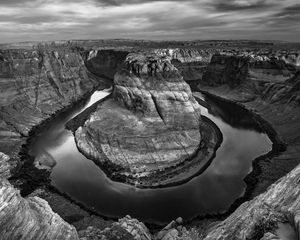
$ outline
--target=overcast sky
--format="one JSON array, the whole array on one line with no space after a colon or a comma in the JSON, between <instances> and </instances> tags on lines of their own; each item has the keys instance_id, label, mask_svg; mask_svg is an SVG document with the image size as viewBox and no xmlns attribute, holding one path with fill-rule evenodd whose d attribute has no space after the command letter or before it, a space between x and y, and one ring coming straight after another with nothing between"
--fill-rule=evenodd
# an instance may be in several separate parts
<instances>
[{"instance_id":1,"label":"overcast sky","mask_svg":"<svg viewBox=\"0 0 300 240\"><path fill-rule=\"evenodd\" d=\"M11 42L38 40L89 39L122 38L162 40L226 39L246 39L277 40L300 41L300 0L294 0L165 0L71 0L0 0L0 43Z\"/></svg>"}]
</instances>

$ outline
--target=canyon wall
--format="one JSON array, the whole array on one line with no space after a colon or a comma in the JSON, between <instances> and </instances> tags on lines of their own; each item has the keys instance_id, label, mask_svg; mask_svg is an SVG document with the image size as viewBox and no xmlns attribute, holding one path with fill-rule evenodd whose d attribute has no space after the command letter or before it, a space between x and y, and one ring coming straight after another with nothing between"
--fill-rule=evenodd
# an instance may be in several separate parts
<instances>
[{"instance_id":1,"label":"canyon wall","mask_svg":"<svg viewBox=\"0 0 300 240\"><path fill-rule=\"evenodd\" d=\"M12 159L16 157L25 138L33 127L39 124L56 112L66 107L79 100L88 93L92 91L101 84L105 85L104 80L100 79L89 73L81 56L79 53L71 49L59 48L53 49L42 48L34 50L6 50L0 52L0 91L1 95L0 102L0 151L10 155Z\"/></svg>"},{"instance_id":2,"label":"canyon wall","mask_svg":"<svg viewBox=\"0 0 300 240\"><path fill-rule=\"evenodd\" d=\"M60 48L38 47L32 50L6 50L0 51L0 133L0 220L1 224L0 233L0 239L78 239L77 233L74 227L65 222L58 215L53 213L46 201L38 198L23 199L17 191L5 179L11 177L21 164L19 152L33 128L50 118L55 113L77 102L97 88L108 86L105 80L95 76L87 70L84 60L79 52L68 48Z\"/></svg>"},{"instance_id":3,"label":"canyon wall","mask_svg":"<svg viewBox=\"0 0 300 240\"><path fill-rule=\"evenodd\" d=\"M25 141L31 129L50 117L54 113L79 100L98 86L106 86L110 84L97 76L113 77L128 54L127 51L111 52L90 51L82 53L68 48L46 49L41 48L34 50L4 50L0 52L0 158L0 231L4 239L79 239L76 230L54 213L46 202L39 198L22 198L19 194L5 179L12 175L11 170L16 168L19 158L18 154L21 146ZM252 60L244 56L231 56L213 55L215 52L205 51L183 50L169 51L159 49L155 52L161 56L165 55L171 57L171 63L176 67L186 80L198 80L202 88L214 94L243 102L247 93L249 97L245 106L256 111L273 124L288 145L286 152L269 160L262 167L262 175L268 175L259 184L261 190L255 190L256 198L243 204L228 218L208 230L205 239L258 239L272 235L278 222L286 222L299 231L299 182L300 170L299 166L258 196L272 183L279 178L267 169L278 169L278 166L285 166L285 170L280 172L282 176L299 164L299 137L297 133L299 128L299 73L296 73L294 66L298 64L298 57L288 57L284 60ZM104 231L92 227L85 230L79 234L82 239L92 239L96 237L116 237L122 232L124 239L152 239L192 239L194 235L179 224L176 230L172 225L159 235L152 237L144 225L128 217ZM124 106L128 105L126 98L133 88L121 81L121 77L116 81L120 88L115 91L115 98L123 101ZM137 100L134 104L137 111L144 108ZM149 98L152 107L154 112L155 102ZM149 74L148 70L142 70L141 74ZM126 90L117 92L126 85ZM166 119L171 116L167 110ZM205 237L197 235L197 240ZM156 118L160 117L157 110ZM135 68L135 74L139 71Z\"/></svg>"}]
</instances>

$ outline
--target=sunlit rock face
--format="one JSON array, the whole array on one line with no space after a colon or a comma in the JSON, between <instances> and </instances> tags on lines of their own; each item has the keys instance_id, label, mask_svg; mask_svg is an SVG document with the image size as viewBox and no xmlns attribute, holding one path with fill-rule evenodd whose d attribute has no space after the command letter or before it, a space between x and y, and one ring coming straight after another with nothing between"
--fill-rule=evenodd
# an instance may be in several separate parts
<instances>
[{"instance_id":1,"label":"sunlit rock face","mask_svg":"<svg viewBox=\"0 0 300 240\"><path fill-rule=\"evenodd\" d=\"M139 186L153 186L154 179L157 186L161 183L154 177L161 172L166 177L167 173L166 169L176 168L186 160L192 158L199 148L201 140L200 126L201 120L200 107L193 97L190 88L183 80L177 69L171 63L169 58L165 56L158 56L154 54L137 54L133 53L128 55L121 70L117 72L114 78L114 86L113 99L106 101L88 118L83 127L79 127L75 134L78 148L87 156L101 165L106 165L105 170L111 171L111 176Z\"/></svg>"}]
</instances>

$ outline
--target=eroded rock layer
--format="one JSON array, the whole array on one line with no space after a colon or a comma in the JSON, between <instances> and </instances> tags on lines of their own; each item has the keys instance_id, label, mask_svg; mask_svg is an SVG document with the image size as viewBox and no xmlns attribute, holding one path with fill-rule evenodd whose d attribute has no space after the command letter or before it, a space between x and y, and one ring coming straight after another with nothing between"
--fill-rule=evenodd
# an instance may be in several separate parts
<instances>
[{"instance_id":1,"label":"eroded rock layer","mask_svg":"<svg viewBox=\"0 0 300 240\"><path fill-rule=\"evenodd\" d=\"M197 155L202 167L213 155L217 142L216 131L207 131L209 125L201 120L200 107L193 97L190 88L183 80L177 69L172 65L169 58L150 54L137 54L133 53L128 55L121 71L117 72L114 79L114 88L113 99L103 103L75 133L78 149L102 166L107 165L104 170L110 172L113 176L140 187L153 187L172 183L172 179L178 182L183 176L178 177L180 166L187 160L191 160ZM203 149L199 150L201 144L204 144ZM205 139L201 135L205 133ZM206 154L201 150L207 150Z\"/></svg>"},{"instance_id":2,"label":"eroded rock layer","mask_svg":"<svg viewBox=\"0 0 300 240\"><path fill-rule=\"evenodd\" d=\"M52 210L46 201L37 197L30 197L26 199L22 198L17 190L12 187L8 182L9 181L0 178L0 235L2 240L9 240L22 239L31 240L40 239L51 240L55 239L60 240L74 240L79 239L75 228L67 223L58 215L52 212Z\"/></svg>"},{"instance_id":3,"label":"eroded rock layer","mask_svg":"<svg viewBox=\"0 0 300 240\"><path fill-rule=\"evenodd\" d=\"M62 48L38 47L33 50L6 50L0 51L0 151L10 155L10 161L17 161L19 151L21 147L32 128L36 126L45 120L50 118L52 114L70 105L79 100L92 91L101 84L104 85L104 80L93 75L86 69L84 61L79 52L68 48ZM10 164L12 166L17 164Z\"/></svg>"}]
</instances>

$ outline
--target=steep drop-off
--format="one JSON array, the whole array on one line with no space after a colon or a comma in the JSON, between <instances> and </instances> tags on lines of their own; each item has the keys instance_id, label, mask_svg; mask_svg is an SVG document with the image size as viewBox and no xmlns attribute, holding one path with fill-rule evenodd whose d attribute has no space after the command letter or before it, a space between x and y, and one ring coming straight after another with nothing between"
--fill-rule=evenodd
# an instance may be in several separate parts
<instances>
[{"instance_id":1,"label":"steep drop-off","mask_svg":"<svg viewBox=\"0 0 300 240\"><path fill-rule=\"evenodd\" d=\"M101 84L105 85L103 80L91 75L85 66L85 64L79 53L70 49L59 48L51 50L43 48L35 50L8 50L0 52L0 89L1 93L0 104L0 151L16 157L22 143L33 127L39 124L44 120L49 118L52 114L77 101Z\"/></svg>"}]
</instances>

